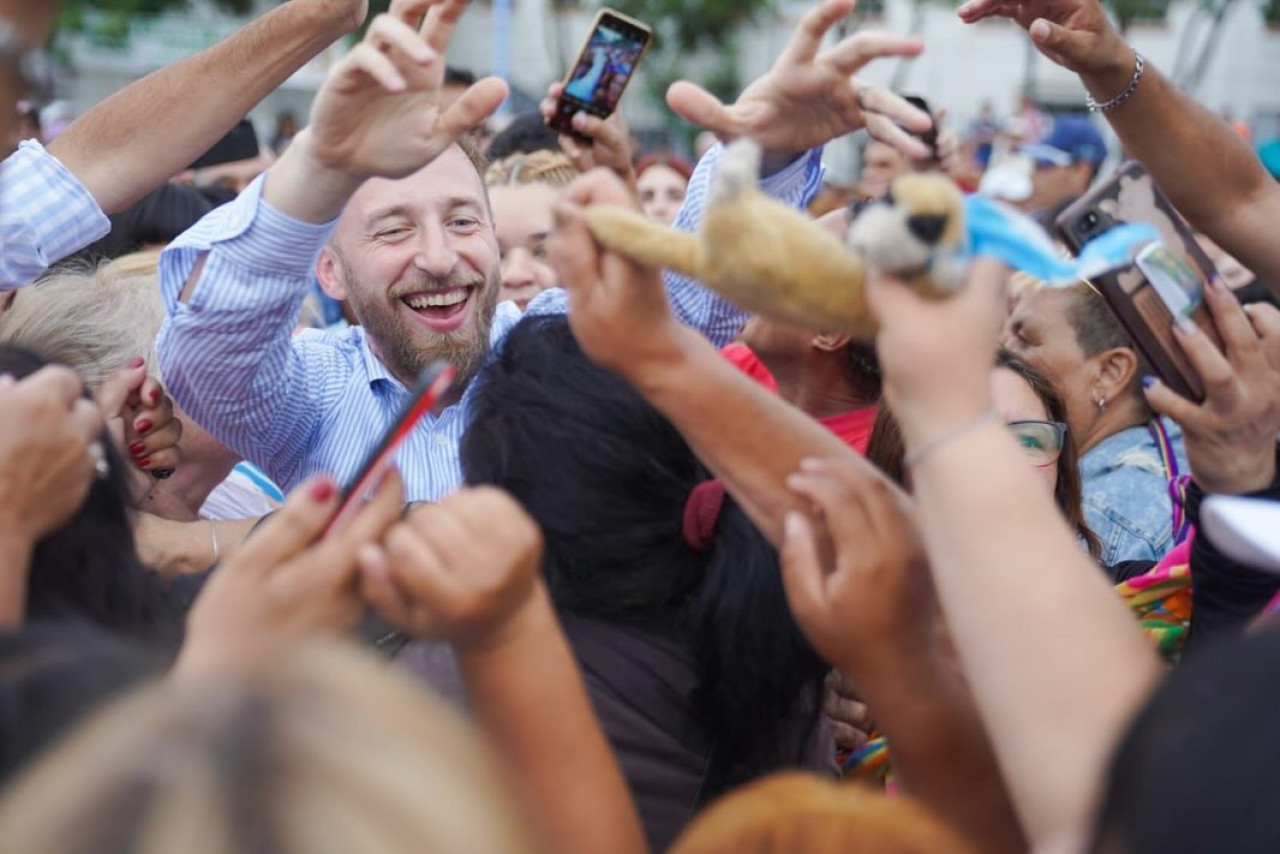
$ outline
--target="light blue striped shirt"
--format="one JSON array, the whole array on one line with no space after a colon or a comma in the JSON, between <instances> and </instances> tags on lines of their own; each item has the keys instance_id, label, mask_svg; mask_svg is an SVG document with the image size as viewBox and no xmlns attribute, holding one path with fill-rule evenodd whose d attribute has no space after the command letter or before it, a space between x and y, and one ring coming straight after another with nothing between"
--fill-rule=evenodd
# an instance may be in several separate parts
<instances>
[{"instance_id":1,"label":"light blue striped shirt","mask_svg":"<svg viewBox=\"0 0 1280 854\"><path fill-rule=\"evenodd\" d=\"M408 391L374 355L362 328L291 334L318 255L334 227L294 221L261 200L261 178L232 203L212 212L166 249L161 262L161 287L169 315L156 343L159 360L173 399L198 423L221 442L261 468L286 490L314 474L325 473L346 484L407 400ZM397 458L409 501L437 500L463 482L457 447L468 422L473 383L456 404L424 419L403 444ZM745 317L742 311L690 279L669 275L666 284L676 315L718 344L727 343L739 330ZM816 193L822 179L821 151L816 149L761 183L765 192L800 208ZM709 185L722 149L716 147L698 164L676 226L693 231L702 216ZM495 349L522 316L514 303L504 302L498 305L489 339ZM543 292L529 305L529 313L565 313L567 294L558 288ZM179 295L201 257L205 264L188 303L180 303Z\"/></svg>"},{"instance_id":2,"label":"light blue striped shirt","mask_svg":"<svg viewBox=\"0 0 1280 854\"><path fill-rule=\"evenodd\" d=\"M0 292L5 292L33 282L52 264L106 235L111 225L92 195L66 167L34 141L23 141L19 148L0 164Z\"/></svg>"}]
</instances>

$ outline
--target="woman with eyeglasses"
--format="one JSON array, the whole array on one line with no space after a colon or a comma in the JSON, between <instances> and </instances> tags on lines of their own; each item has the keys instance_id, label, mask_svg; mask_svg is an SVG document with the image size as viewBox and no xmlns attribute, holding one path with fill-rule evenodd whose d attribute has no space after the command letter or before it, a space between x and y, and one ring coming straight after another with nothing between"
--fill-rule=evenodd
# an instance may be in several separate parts
<instances>
[{"instance_id":1,"label":"woman with eyeglasses","mask_svg":"<svg viewBox=\"0 0 1280 854\"><path fill-rule=\"evenodd\" d=\"M1096 561L1101 558L1100 543L1084 519L1077 447L1069 436L1065 404L1050 380L1029 363L1007 350L1000 350L991 377L993 406L1026 453L1030 464L1040 473L1063 515L1071 524L1082 544ZM887 407L882 407L873 430L866 457L896 482L906 486L903 438L897 422ZM1129 562L1151 567L1151 561Z\"/></svg>"}]
</instances>

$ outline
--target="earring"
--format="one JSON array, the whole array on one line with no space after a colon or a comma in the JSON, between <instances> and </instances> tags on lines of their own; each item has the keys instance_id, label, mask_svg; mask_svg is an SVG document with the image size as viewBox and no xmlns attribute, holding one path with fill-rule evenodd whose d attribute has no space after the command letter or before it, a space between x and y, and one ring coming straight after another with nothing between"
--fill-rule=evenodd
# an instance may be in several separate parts
<instances>
[{"instance_id":1,"label":"earring","mask_svg":"<svg viewBox=\"0 0 1280 854\"><path fill-rule=\"evenodd\" d=\"M1098 400L1096 404L1100 413L1105 412L1107 404L1107 400L1104 396Z\"/></svg>"}]
</instances>

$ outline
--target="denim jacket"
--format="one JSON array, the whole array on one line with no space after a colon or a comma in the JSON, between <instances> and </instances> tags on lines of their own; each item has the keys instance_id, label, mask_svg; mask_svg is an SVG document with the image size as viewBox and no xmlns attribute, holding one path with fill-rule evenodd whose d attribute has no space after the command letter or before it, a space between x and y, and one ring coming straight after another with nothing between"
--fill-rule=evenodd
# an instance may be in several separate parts
<instances>
[{"instance_id":1,"label":"denim jacket","mask_svg":"<svg viewBox=\"0 0 1280 854\"><path fill-rule=\"evenodd\" d=\"M1107 567L1126 560L1158 560L1172 548L1173 505L1169 490L1170 473L1165 471L1157 444L1145 424L1124 430L1106 438L1082 457L1080 462L1085 522L1097 536L1102 546L1101 562ZM1173 446L1180 475L1189 473L1180 426L1166 419L1161 419Z\"/></svg>"}]
</instances>

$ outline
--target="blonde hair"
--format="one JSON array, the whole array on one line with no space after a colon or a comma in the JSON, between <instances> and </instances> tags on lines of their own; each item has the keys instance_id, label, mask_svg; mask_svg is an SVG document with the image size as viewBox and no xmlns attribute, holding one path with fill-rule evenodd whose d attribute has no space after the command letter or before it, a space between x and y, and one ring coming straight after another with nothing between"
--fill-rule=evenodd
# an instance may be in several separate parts
<instances>
[{"instance_id":1,"label":"blonde hair","mask_svg":"<svg viewBox=\"0 0 1280 854\"><path fill-rule=\"evenodd\" d=\"M892 798L857 783L839 783L800 772L772 775L734 791L701 814L670 849L670 854L858 854L977 854L962 836L934 816L930 811L908 798Z\"/></svg>"},{"instance_id":2,"label":"blonde hair","mask_svg":"<svg viewBox=\"0 0 1280 854\"><path fill-rule=\"evenodd\" d=\"M159 251L132 253L98 267L84 265L54 271L20 293L10 310L0 315L0 344L22 348L76 369L89 387L96 390L114 373L126 367L131 358L144 357L155 371L154 342L165 315L158 282Z\"/></svg>"},{"instance_id":3,"label":"blonde hair","mask_svg":"<svg viewBox=\"0 0 1280 854\"><path fill-rule=\"evenodd\" d=\"M484 176L486 187L491 188L498 186L520 186L534 184L543 184L562 189L579 176L580 172L568 157L563 154L545 150L529 153L517 153L491 165Z\"/></svg>"},{"instance_id":4,"label":"blonde hair","mask_svg":"<svg viewBox=\"0 0 1280 854\"><path fill-rule=\"evenodd\" d=\"M55 749L9 789L0 805L0 837L39 854L69 854L86 851L150 854L228 854L241 851L320 854L356 852L387 854L523 854L534 850L498 777L497 767L469 726L441 702L354 649L316 647L274 663L254 676L162 681L141 689L103 711Z\"/></svg>"}]
</instances>

